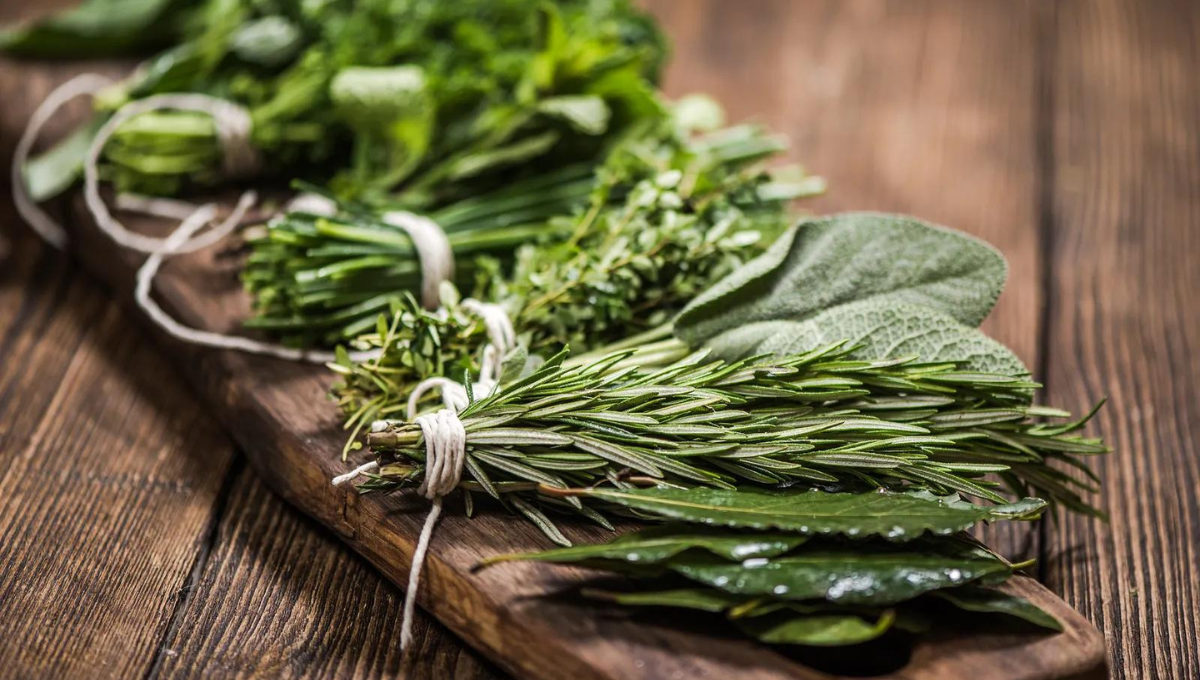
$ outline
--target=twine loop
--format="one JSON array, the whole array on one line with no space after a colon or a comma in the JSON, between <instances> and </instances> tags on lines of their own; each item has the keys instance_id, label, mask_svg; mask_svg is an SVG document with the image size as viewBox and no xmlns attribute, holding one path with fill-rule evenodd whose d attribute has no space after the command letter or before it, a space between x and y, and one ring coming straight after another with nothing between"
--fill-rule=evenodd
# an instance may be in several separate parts
<instances>
[{"instance_id":1,"label":"twine loop","mask_svg":"<svg viewBox=\"0 0 1200 680\"><path fill-rule=\"evenodd\" d=\"M421 270L421 304L427 309L437 309L440 305L440 287L442 282L453 280L455 268L453 252L447 235L436 222L428 218L405 211L390 211L381 216L383 221L404 231L410 238L417 253Z\"/></svg>"}]
</instances>

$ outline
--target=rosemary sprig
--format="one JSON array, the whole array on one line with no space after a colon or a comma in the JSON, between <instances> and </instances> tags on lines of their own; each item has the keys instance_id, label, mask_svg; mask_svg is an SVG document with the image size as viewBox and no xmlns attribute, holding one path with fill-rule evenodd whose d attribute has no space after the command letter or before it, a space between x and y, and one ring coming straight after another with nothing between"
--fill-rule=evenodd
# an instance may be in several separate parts
<instances>
[{"instance_id":1,"label":"rosemary sprig","mask_svg":"<svg viewBox=\"0 0 1200 680\"><path fill-rule=\"evenodd\" d=\"M632 367L613 369L630 354L626 351L586 365L567 366L565 351L497 394L475 401L460 414L467 432L466 484L507 502L574 511L598 521L597 513L628 513L627 509L605 505L591 508L578 498L554 490L595 485L735 488L743 486L840 489L847 491L926 489L938 494L957 493L1000 503L1004 489L1018 497L1037 496L1081 513L1098 514L1081 496L1096 489L1050 465L1055 460L1086 471L1085 457L1108 452L1102 441L1073 435L1092 415L1073 421L1062 411L1027 405L1028 391L1038 386L1022 378L960 371L954 363L929 364L903 359L864 361L850 359L847 346L835 345L787 357L757 357L736 362L708 361L699 353L659 371L646 373ZM366 436L382 467L361 490L392 490L419 478L425 454L421 429L408 422ZM498 484L532 482L537 488L504 489ZM1068 422L1048 425L1041 418Z\"/></svg>"}]
</instances>

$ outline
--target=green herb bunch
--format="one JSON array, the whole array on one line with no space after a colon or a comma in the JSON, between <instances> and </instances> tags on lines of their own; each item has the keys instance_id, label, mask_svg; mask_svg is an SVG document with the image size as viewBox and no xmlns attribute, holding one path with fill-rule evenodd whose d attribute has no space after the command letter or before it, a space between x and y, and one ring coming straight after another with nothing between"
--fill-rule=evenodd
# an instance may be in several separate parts
<instances>
[{"instance_id":1,"label":"green herb bunch","mask_svg":"<svg viewBox=\"0 0 1200 680\"><path fill-rule=\"evenodd\" d=\"M208 0L198 7L167 0L149 0L137 12L111 7L107 0L92 0L80 8L41 24L0 34L0 48L27 53L103 53L142 46L134 29L147 21L177 28L173 46L146 62L134 76L97 97L98 121L128 101L168 92L200 92L245 105L253 119L252 142L262 155L267 176L275 172L329 184L339 196L370 200L397 200L426 209L499 185L535 162L543 170L594 160L614 136L634 123L663 115L654 86L665 54L665 42L655 23L626 0L457 0L333 0L325 3L296 0ZM106 175L121 189L166 195L220 182L220 147L212 120L202 114L168 111L144 114L122 126L106 149ZM38 201L66 188L62 177L76 177L86 144L96 127L94 122L30 167L29 177L49 180L30 189ZM54 164L56 172L40 172L37 165ZM93 38L112 35L112 45Z\"/></svg>"},{"instance_id":2,"label":"green herb bunch","mask_svg":"<svg viewBox=\"0 0 1200 680\"><path fill-rule=\"evenodd\" d=\"M923 493L881 493L858 494L799 491L778 492L648 489L637 490L582 489L569 492L583 498L600 497L634 508L669 523L625 534L606 544L554 549L538 553L497 556L483 564L527 560L574 565L631 576L619 591L584 588L583 595L634 607L662 607L718 614L744 634L766 643L817 646L857 645L898 631L918 635L934 628L950 632L970 618L985 617L1057 631L1063 628L1054 616L1002 586L1021 565L1014 565L958 532L980 521L1036 519L1044 505L1032 498L1006 506L980 507L953 496L939 497ZM893 643L904 644L906 636L892 635Z\"/></svg>"},{"instance_id":3,"label":"green herb bunch","mask_svg":"<svg viewBox=\"0 0 1200 680\"><path fill-rule=\"evenodd\" d=\"M253 295L255 315L245 323L297 346L330 345L352 341L374 328L377 315L404 307L406 294L421 291L421 267L411 241L404 231L384 221L381 212L345 204L338 215L326 216L294 211L273 217L262 229L249 232L250 253L242 276L246 289ZM564 235L569 224L557 218L570 215L588 203L594 184L594 170L587 166L574 166L540 176L517 181L505 187L446 205L426 214L446 232L455 255L458 284L469 289L475 280L492 271L491 261L481 266L480 257L509 258L518 245Z\"/></svg>"},{"instance_id":4,"label":"green herb bunch","mask_svg":"<svg viewBox=\"0 0 1200 680\"><path fill-rule=\"evenodd\" d=\"M568 345L582 350L665 338L670 334L669 319L693 297L761 253L786 226L788 202L820 191L822 183L796 170L766 173L759 162L781 151L783 143L754 126L735 127L697 137L687 136L679 123L651 134L634 134L615 150L602 170L587 210L573 219L552 220L545 233L564 235L561 243L539 242L519 248L511 266L496 258L480 258L464 264L459 283L481 299L504 305L528 354L546 354ZM415 291L417 270L410 253L407 261L362 259L366 267L345 276L338 267L353 265L349 257L325 270L327 288L355 296L336 299L349 305L334 312L335 335L362 332L353 343L359 349L380 348L380 359L357 364L342 360L335 369L345 378L334 390L340 403L356 422L398 412L415 384L426 377L479 372L478 355L487 338L483 324L458 310L456 293L443 295L443 312L422 313L400 287L390 295L378 293L372 282L389 281L390 272L406 271L408 288ZM322 307L320 302L310 308L270 313L280 320L258 319L251 325L303 333L329 326L310 310ZM270 271L260 278L276 289L294 285ZM377 310L390 304L391 319L376 324ZM313 251L307 250L292 261L309 264ZM297 247L284 246L293 251L305 249L304 239L296 239ZM279 241L294 239L294 230L286 230ZM334 244L322 234L313 245ZM406 239L388 228L392 241ZM371 233L358 230L349 239ZM672 343L672 357L681 353ZM361 330L376 325L379 332Z\"/></svg>"},{"instance_id":5,"label":"green herb bunch","mask_svg":"<svg viewBox=\"0 0 1200 680\"><path fill-rule=\"evenodd\" d=\"M845 491L926 490L939 494L957 493L1004 504L1003 488L1019 497L1035 495L1078 512L1097 513L1080 495L1095 488L1050 464L1055 461L1087 472L1086 457L1108 452L1102 442L1073 435L1086 421L1055 409L1027 405L1028 390L1036 386L1022 378L960 370L954 363L922 363L901 359L866 361L851 359L845 346L830 346L797 355L708 362L700 353L654 373L620 366L628 351L586 365L566 366L564 352L497 393L474 401L460 414L468 436L463 489L484 492L534 520L557 542L566 541L538 506L578 513L606 525L602 514L629 510L602 504L594 507L573 496L560 497L554 490L605 484L621 490L649 484L661 487L731 489L743 487L834 488ZM420 427L400 422L365 439L380 461L379 473L360 488L371 491L397 488L420 479L426 451ZM1042 417L1066 422L1042 423Z\"/></svg>"}]
</instances>

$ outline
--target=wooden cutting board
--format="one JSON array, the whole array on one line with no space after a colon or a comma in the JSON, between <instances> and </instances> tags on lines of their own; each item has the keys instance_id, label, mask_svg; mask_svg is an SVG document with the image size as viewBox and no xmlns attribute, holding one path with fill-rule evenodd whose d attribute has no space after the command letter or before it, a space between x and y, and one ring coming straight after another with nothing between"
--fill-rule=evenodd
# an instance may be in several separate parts
<instances>
[{"instance_id":1,"label":"wooden cutting board","mask_svg":"<svg viewBox=\"0 0 1200 680\"><path fill-rule=\"evenodd\" d=\"M1017 576L1008 587L1053 613L1066 627L1057 635L995 630L939 634L919 640L907 660L889 648L869 648L869 652L794 652L753 643L721 629L698 626L694 617L635 613L566 596L579 583L596 575L582 570L527 563L507 563L473 574L471 568L482 559L499 553L548 547L538 529L497 509L486 509L467 520L458 504L449 500L423 573L419 604L468 642L517 677L537 679L614 680L619 678L714 679L840 678L821 668L891 668L884 677L913 679L1032 680L1107 678L1104 637L1086 620L1038 582ZM169 339L155 329L172 358L239 444L258 473L282 497L330 529L395 583L404 588L415 541L428 508L424 499L408 494L358 496L352 489L331 487L330 478L349 469L338 455L345 440L336 408L326 396L333 377L325 368L223 351L200 350ZM239 259L218 247L168 261L156 282L157 299L183 322L210 330L237 333L249 302L238 281ZM131 302L133 275L142 258L119 249L96 231L78 199L70 206L74 249L85 265ZM563 522L564 533L575 542L597 542L612 536L600 528ZM126 223L140 232L164 234L170 225L124 215Z\"/></svg>"}]
</instances>

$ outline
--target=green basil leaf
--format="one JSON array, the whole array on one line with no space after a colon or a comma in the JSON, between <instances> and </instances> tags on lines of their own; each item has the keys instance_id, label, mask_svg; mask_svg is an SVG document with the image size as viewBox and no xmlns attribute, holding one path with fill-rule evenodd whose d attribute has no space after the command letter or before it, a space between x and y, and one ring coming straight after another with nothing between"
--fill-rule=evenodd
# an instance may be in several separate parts
<instances>
[{"instance_id":1,"label":"green basil leaf","mask_svg":"<svg viewBox=\"0 0 1200 680\"><path fill-rule=\"evenodd\" d=\"M891 541L908 541L927 533L945 535L962 531L982 521L1035 519L1047 505L1041 499L1027 498L1010 504L987 506L971 504L955 496L939 497L926 493L832 493L815 490L802 492L762 492L701 488L689 489L656 488L623 490L596 488L587 490L584 495L656 515L661 518L708 525L750 529L777 529L805 534L837 534L852 537L880 536Z\"/></svg>"}]
</instances>

